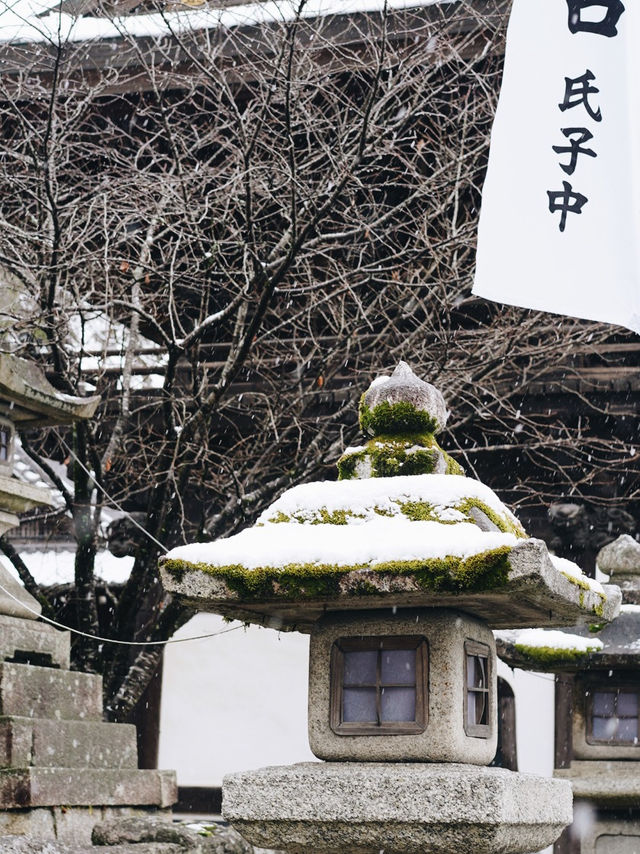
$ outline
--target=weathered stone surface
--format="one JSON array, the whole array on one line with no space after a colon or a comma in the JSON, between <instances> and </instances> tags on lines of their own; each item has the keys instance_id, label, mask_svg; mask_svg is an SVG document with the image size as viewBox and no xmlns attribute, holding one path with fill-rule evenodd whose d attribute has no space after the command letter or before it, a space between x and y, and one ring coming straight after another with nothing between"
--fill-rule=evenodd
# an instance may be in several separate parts
<instances>
[{"instance_id":1,"label":"weathered stone surface","mask_svg":"<svg viewBox=\"0 0 640 854\"><path fill-rule=\"evenodd\" d=\"M99 396L84 398L74 397L59 391L51 385L42 371L36 364L8 353L2 353L0 357L0 396L12 403L12 419L20 422L23 427L42 426L52 424L69 423L79 419L92 417L100 400Z\"/></svg>"},{"instance_id":2,"label":"weathered stone surface","mask_svg":"<svg viewBox=\"0 0 640 854\"><path fill-rule=\"evenodd\" d=\"M177 799L177 789L174 771L120 769L25 768L0 770L0 808L4 809L47 806L62 804L76 806L154 805L160 807L170 807Z\"/></svg>"},{"instance_id":3,"label":"weathered stone surface","mask_svg":"<svg viewBox=\"0 0 640 854\"><path fill-rule=\"evenodd\" d=\"M94 844L99 846L129 843L158 842L175 844L182 851L192 854L252 854L253 849L236 831L231 828L215 824L202 825L201 832L184 823L169 823L160 818L146 817L133 817L105 822L95 827L92 837ZM98 849L97 854L105 849Z\"/></svg>"},{"instance_id":4,"label":"weathered stone surface","mask_svg":"<svg viewBox=\"0 0 640 854\"><path fill-rule=\"evenodd\" d=\"M5 662L0 664L0 713L4 716L19 716L40 718L102 720L102 679L97 675Z\"/></svg>"},{"instance_id":5,"label":"weathered stone surface","mask_svg":"<svg viewBox=\"0 0 640 854\"><path fill-rule=\"evenodd\" d=\"M115 807L94 805L90 807L67 806L43 807L31 809L0 809L0 836L11 835L75 846L82 846L85 853L91 846L91 836L93 828L98 822L111 820L117 817L148 814L164 815L167 820L171 820L170 810L160 810L156 807L126 806Z\"/></svg>"},{"instance_id":6,"label":"weathered stone surface","mask_svg":"<svg viewBox=\"0 0 640 854\"><path fill-rule=\"evenodd\" d=\"M0 562L0 585L4 590L0 588L0 615L7 615L29 620L36 620L41 613L42 607L35 598L28 593L25 589ZM3 655L1 644L2 638L0 633L0 655Z\"/></svg>"},{"instance_id":7,"label":"weathered stone surface","mask_svg":"<svg viewBox=\"0 0 640 854\"><path fill-rule=\"evenodd\" d=\"M5 609L0 615L0 659L4 660L17 658L28 663L59 667L64 670L69 670L70 652L70 633L58 630L44 623L35 622L35 616L24 617L20 614L10 615ZM3 606L2 594L0 590L0 610ZM38 611L40 614L40 604L33 600ZM17 611L19 606L14 602ZM21 587L23 593L27 592Z\"/></svg>"},{"instance_id":8,"label":"weathered stone surface","mask_svg":"<svg viewBox=\"0 0 640 854\"><path fill-rule=\"evenodd\" d=\"M0 509L0 535L2 535L13 528L18 526L20 523L19 517L14 513L10 513Z\"/></svg>"},{"instance_id":9,"label":"weathered stone surface","mask_svg":"<svg viewBox=\"0 0 640 854\"><path fill-rule=\"evenodd\" d=\"M444 398L440 391L431 384L420 379L405 362L401 360L390 377L377 379L364 394L363 402L366 407L373 409L380 404L385 403L393 404L400 403L409 403L417 410L425 412L435 421L435 432L440 432L446 425L448 417L448 412Z\"/></svg>"},{"instance_id":10,"label":"weathered stone surface","mask_svg":"<svg viewBox=\"0 0 640 854\"><path fill-rule=\"evenodd\" d=\"M5 512L18 514L34 509L42 505L53 505L50 491L45 488L24 483L13 478L0 474L0 505Z\"/></svg>"},{"instance_id":11,"label":"weathered stone surface","mask_svg":"<svg viewBox=\"0 0 640 854\"><path fill-rule=\"evenodd\" d=\"M261 600L244 598L219 578L197 569L186 569L179 579L160 566L163 585L167 591L180 596L184 602L202 610L207 610L250 622L286 630L310 631L314 623L328 611L357 611L384 608L446 607L461 610L486 621L493 629L568 626L583 621L609 622L618 615L622 595L617 586L606 586L604 599L596 592L582 588L557 571L552 564L545 543L534 538L520 541L509 553L510 573L504 586L488 590L448 593L426 590L413 575L369 570L347 572L339 577L337 594L303 599L293 595Z\"/></svg>"},{"instance_id":12,"label":"weathered stone surface","mask_svg":"<svg viewBox=\"0 0 640 854\"><path fill-rule=\"evenodd\" d=\"M640 575L640 544L630 535L626 534L619 537L613 542L603 547L598 554L597 559L598 567L604 572L614 577L629 575Z\"/></svg>"},{"instance_id":13,"label":"weathered stone surface","mask_svg":"<svg viewBox=\"0 0 640 854\"><path fill-rule=\"evenodd\" d=\"M127 843L154 842L168 842L178 845L183 848L193 844L195 833L183 825L173 823L161 817L126 817L128 818L113 819L96 825L92 834L92 840L95 845L103 846Z\"/></svg>"},{"instance_id":14,"label":"weathered stone surface","mask_svg":"<svg viewBox=\"0 0 640 854\"><path fill-rule=\"evenodd\" d=\"M497 742L497 699L494 637L485 624L464 614L438 609L423 609L419 611L402 611L393 615L391 611L329 615L318 623L311 634L309 690L309 738L311 750L318 758L333 761L347 760L373 762L385 761L458 762L486 765L495 757ZM334 642L343 637L391 636L396 635L423 635L428 644L428 714L424 732L402 735L355 736L335 733L330 726L331 653ZM467 737L464 727L464 705L465 641L475 641L488 647L493 657L490 666L489 716L492 732L489 738Z\"/></svg>"},{"instance_id":15,"label":"weathered stone surface","mask_svg":"<svg viewBox=\"0 0 640 854\"><path fill-rule=\"evenodd\" d=\"M565 781L542 778L501 769L451 764L305 763L292 766L267 768L227 776L223 783L223 815L252 844L277 848L296 854L311 850L328 854L406 854L449 854L453 851L472 851L476 854L520 854L539 850L552 843L572 818L571 786Z\"/></svg>"},{"instance_id":16,"label":"weathered stone surface","mask_svg":"<svg viewBox=\"0 0 640 854\"><path fill-rule=\"evenodd\" d=\"M574 760L569 769L557 769L554 773L555 778L570 781L576 798L591 800L606 808L637 806L640 800L640 778L636 762L597 760Z\"/></svg>"},{"instance_id":17,"label":"weathered stone surface","mask_svg":"<svg viewBox=\"0 0 640 854\"><path fill-rule=\"evenodd\" d=\"M31 766L45 767L133 769L137 768L137 754L136 731L134 725L95 722L34 719L22 717L0 718L0 768L23 768Z\"/></svg>"}]
</instances>

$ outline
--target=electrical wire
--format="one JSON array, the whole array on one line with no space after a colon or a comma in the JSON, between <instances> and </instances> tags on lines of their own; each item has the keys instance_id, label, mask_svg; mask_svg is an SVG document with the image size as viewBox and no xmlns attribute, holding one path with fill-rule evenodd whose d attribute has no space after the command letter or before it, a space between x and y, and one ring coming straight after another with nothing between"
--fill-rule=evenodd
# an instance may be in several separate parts
<instances>
[{"instance_id":1,"label":"electrical wire","mask_svg":"<svg viewBox=\"0 0 640 854\"><path fill-rule=\"evenodd\" d=\"M22 607L40 619L55 627L98 642L122 645L134 647L165 646L171 644L184 643L190 641L201 640L217 636L243 628L244 624L230 627L216 632L185 638L175 638L163 641L148 641L144 642L126 641L89 634L81 630L70 627L47 617L41 614L14 595L5 587L0 582L0 590L12 599Z\"/></svg>"},{"instance_id":2,"label":"electrical wire","mask_svg":"<svg viewBox=\"0 0 640 854\"><path fill-rule=\"evenodd\" d=\"M127 517L131 523L139 529L148 538L162 549L164 553L168 552L167 547L159 541L152 535L138 522L114 499L107 492L96 480L94 475L86 467L63 439L59 438L60 443L64 446L68 453L90 478L97 489L106 497L108 501Z\"/></svg>"}]
</instances>

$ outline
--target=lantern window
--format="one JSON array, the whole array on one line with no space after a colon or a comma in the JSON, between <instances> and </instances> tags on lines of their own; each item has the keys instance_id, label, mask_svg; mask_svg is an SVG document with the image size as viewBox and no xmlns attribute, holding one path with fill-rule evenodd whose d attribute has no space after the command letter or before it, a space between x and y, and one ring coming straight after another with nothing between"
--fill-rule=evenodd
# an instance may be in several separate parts
<instances>
[{"instance_id":1,"label":"lantern window","mask_svg":"<svg viewBox=\"0 0 640 854\"><path fill-rule=\"evenodd\" d=\"M587 738L588 743L600 743L624 745L637 745L639 741L639 690L631 686L621 687L599 687L593 687L588 695Z\"/></svg>"},{"instance_id":2,"label":"lantern window","mask_svg":"<svg viewBox=\"0 0 640 854\"><path fill-rule=\"evenodd\" d=\"M335 642L332 649L331 674L331 726L334 732L343 735L378 735L421 733L426 728L427 710L427 680L428 656L426 639L421 636L388 636L386 637L342 638Z\"/></svg>"},{"instance_id":3,"label":"lantern window","mask_svg":"<svg viewBox=\"0 0 640 854\"><path fill-rule=\"evenodd\" d=\"M489 738L491 733L490 697L491 661L489 646L468 640L465 644L465 683L464 716L465 731L468 736L483 738Z\"/></svg>"}]
</instances>

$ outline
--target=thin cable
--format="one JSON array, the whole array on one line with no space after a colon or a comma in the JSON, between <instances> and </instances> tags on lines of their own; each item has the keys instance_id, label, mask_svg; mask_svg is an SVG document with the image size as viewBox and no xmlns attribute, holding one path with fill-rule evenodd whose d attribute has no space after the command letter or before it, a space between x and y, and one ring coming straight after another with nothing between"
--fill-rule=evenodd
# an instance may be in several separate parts
<instances>
[{"instance_id":1,"label":"thin cable","mask_svg":"<svg viewBox=\"0 0 640 854\"><path fill-rule=\"evenodd\" d=\"M164 641L152 641L144 642L126 641L94 635L85 632L65 625L42 615L14 595L0 583L0 591L7 595L21 606L40 619L56 627L86 638L104 643L141 647L166 645L210 638L243 628L243 624L211 633L198 636L176 639L171 639Z\"/></svg>"},{"instance_id":2,"label":"thin cable","mask_svg":"<svg viewBox=\"0 0 640 854\"><path fill-rule=\"evenodd\" d=\"M159 541L152 535L125 510L107 492L96 480L94 475L88 470L73 451L62 438L59 437L59 441L63 445L70 455L75 461L91 479L96 488L106 497L108 501L127 517L130 521L152 541L162 549L164 553L168 552L167 547Z\"/></svg>"}]
</instances>

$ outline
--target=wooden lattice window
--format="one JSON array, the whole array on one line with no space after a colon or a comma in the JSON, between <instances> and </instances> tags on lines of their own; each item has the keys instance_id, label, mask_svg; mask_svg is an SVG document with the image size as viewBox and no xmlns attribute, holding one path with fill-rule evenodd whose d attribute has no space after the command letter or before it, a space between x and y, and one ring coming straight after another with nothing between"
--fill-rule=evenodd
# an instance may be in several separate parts
<instances>
[{"instance_id":1,"label":"wooden lattice window","mask_svg":"<svg viewBox=\"0 0 640 854\"><path fill-rule=\"evenodd\" d=\"M491 734L490 686L491 682L491 658L489 646L473 641L466 641L464 649L465 653L465 685L464 708L464 721L465 731L468 736L483 738L489 738Z\"/></svg>"},{"instance_id":2,"label":"wooden lattice window","mask_svg":"<svg viewBox=\"0 0 640 854\"><path fill-rule=\"evenodd\" d=\"M421 636L384 636L386 637L341 638L332 646L331 671L331 728L339 735L397 735L423 732L427 722L428 647L426 639Z\"/></svg>"}]
</instances>

